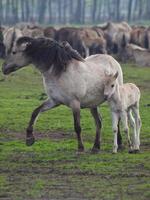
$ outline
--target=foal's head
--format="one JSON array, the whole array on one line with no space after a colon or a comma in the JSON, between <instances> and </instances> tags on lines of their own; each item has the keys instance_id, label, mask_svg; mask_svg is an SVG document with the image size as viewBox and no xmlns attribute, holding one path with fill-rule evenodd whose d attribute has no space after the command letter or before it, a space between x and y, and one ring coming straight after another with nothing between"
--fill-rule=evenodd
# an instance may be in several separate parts
<instances>
[{"instance_id":1,"label":"foal's head","mask_svg":"<svg viewBox=\"0 0 150 200\"><path fill-rule=\"evenodd\" d=\"M104 93L105 99L107 99L111 98L111 97L114 93L116 88L117 82L118 72L116 72L115 75L109 74L111 75L105 74L106 78L105 84L104 87Z\"/></svg>"}]
</instances>

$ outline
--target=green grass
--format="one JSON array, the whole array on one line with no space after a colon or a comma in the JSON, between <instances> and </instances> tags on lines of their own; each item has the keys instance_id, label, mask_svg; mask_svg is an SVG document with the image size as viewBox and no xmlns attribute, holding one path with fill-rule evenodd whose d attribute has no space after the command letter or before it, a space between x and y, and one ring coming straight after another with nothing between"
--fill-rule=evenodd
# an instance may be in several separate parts
<instances>
[{"instance_id":1,"label":"green grass","mask_svg":"<svg viewBox=\"0 0 150 200\"><path fill-rule=\"evenodd\" d=\"M146 200L150 199L150 159L149 155L150 151L150 141L149 137L150 131L150 125L149 121L150 113L150 107L146 105L150 104L150 69L136 66L132 64L122 64L125 82L134 82L140 87L142 95L140 105L140 111L142 120L141 141L141 153L132 155L128 153L126 139L123 133L123 140L126 148L116 155L112 155L112 139L111 122L109 110L106 104L101 105L100 110L103 118L102 141L102 149L100 154L91 154L90 150L93 144L95 133L94 123L89 111L85 109L81 113L81 119L82 131L86 152L80 155L76 154L77 144L76 138L73 129L72 114L68 108L61 106L45 113L41 114L35 127L35 136L37 140L33 146L29 147L25 146L25 132L31 113L36 106L40 105L45 98L42 83L41 75L32 67L25 68L6 77L0 73L0 199L22 200L37 199L57 199L64 200L62 199L115 200L133 200L135 199Z\"/></svg>"}]
</instances>

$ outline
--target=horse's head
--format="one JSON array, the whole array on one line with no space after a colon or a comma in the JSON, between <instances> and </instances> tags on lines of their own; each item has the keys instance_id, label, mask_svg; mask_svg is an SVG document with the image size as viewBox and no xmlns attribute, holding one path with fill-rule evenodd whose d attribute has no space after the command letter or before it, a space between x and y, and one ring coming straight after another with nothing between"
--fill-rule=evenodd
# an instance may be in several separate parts
<instances>
[{"instance_id":1,"label":"horse's head","mask_svg":"<svg viewBox=\"0 0 150 200\"><path fill-rule=\"evenodd\" d=\"M109 75L105 73L106 81L105 80L104 91L104 95L106 100L108 100L110 97L111 99L111 97L114 93L116 88L117 82L118 72L116 72L115 75L111 74Z\"/></svg>"},{"instance_id":2,"label":"horse's head","mask_svg":"<svg viewBox=\"0 0 150 200\"><path fill-rule=\"evenodd\" d=\"M15 71L25 66L26 66L31 63L30 58L27 56L26 51L28 47L29 49L31 44L32 38L26 37L20 37L16 42L15 46L13 47L11 53L7 55L3 64L2 69L3 73L6 75L10 74L10 73Z\"/></svg>"}]
</instances>

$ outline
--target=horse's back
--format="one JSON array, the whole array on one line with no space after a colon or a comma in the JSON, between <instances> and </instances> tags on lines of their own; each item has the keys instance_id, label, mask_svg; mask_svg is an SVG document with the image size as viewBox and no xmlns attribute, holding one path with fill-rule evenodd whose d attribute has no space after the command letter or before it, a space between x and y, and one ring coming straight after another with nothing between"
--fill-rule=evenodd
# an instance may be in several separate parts
<instances>
[{"instance_id":1,"label":"horse's back","mask_svg":"<svg viewBox=\"0 0 150 200\"><path fill-rule=\"evenodd\" d=\"M100 54L96 54L98 55L93 55L86 58L84 63L80 62L75 66L77 67L73 66L69 69L75 72L72 74L76 74L75 79L77 79L75 81L76 87L74 87L75 91L76 94L79 94L79 90L81 95L79 96L77 95L79 97L81 104L82 107L96 106L100 104L104 101L104 95L103 93L105 80L106 78L106 72L112 73L115 74L117 70L119 74L119 82L121 85L123 81L122 78L122 71L120 66L118 62L112 57L108 55ZM70 79L73 80L74 76Z\"/></svg>"},{"instance_id":2,"label":"horse's back","mask_svg":"<svg viewBox=\"0 0 150 200\"><path fill-rule=\"evenodd\" d=\"M124 84L123 83L123 79L122 70L120 65L112 56L105 54L98 54L90 56L85 59L85 62L92 67L92 66L96 66L98 67L93 67L92 71L94 72L94 70L100 71L104 73L107 72L109 74L115 74L117 70L119 74L118 79L119 86L120 85Z\"/></svg>"},{"instance_id":3,"label":"horse's back","mask_svg":"<svg viewBox=\"0 0 150 200\"><path fill-rule=\"evenodd\" d=\"M60 77L55 79L55 77L50 77L48 73L45 73L45 84L47 92L51 97L53 94L53 99L56 99L66 105L69 105L72 100L74 99L78 99L81 103L81 107L85 108L86 107L91 107L96 106L104 102L104 94L103 94L105 79L105 71L112 71L110 72L115 73L117 72L120 66L119 63L117 68L117 61L113 60L113 58L109 56L103 55L95 55L87 58L86 58L84 62L75 60L75 59L71 61L67 67L67 70L62 73Z\"/></svg>"}]
</instances>

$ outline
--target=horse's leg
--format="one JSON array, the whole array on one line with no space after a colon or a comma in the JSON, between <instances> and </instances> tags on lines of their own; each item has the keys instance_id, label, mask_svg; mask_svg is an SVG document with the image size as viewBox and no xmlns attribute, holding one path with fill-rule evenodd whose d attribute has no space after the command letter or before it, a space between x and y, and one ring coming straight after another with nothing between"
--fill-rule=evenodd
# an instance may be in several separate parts
<instances>
[{"instance_id":1,"label":"horse's leg","mask_svg":"<svg viewBox=\"0 0 150 200\"><path fill-rule=\"evenodd\" d=\"M112 112L112 122L113 136L114 140L113 145L113 153L117 153L118 147L117 138L118 130L117 132L118 129L117 124L118 126L119 116L114 112Z\"/></svg>"},{"instance_id":2,"label":"horse's leg","mask_svg":"<svg viewBox=\"0 0 150 200\"><path fill-rule=\"evenodd\" d=\"M137 105L133 106L132 108L134 115L136 127L136 132L135 147L135 152L138 152L139 151L140 141L140 136L141 122L139 111L139 106L137 102Z\"/></svg>"},{"instance_id":3,"label":"horse's leg","mask_svg":"<svg viewBox=\"0 0 150 200\"><path fill-rule=\"evenodd\" d=\"M92 152L98 152L100 149L100 140L101 142L100 134L102 125L101 121L101 117L99 115L97 107L93 108L90 109L90 110L93 117L95 121L96 129L96 135L94 145L92 149Z\"/></svg>"},{"instance_id":4,"label":"horse's leg","mask_svg":"<svg viewBox=\"0 0 150 200\"><path fill-rule=\"evenodd\" d=\"M125 111L123 112L122 112L121 116L124 130L125 133L127 138L129 148L131 149L131 145L132 146L129 132L128 119L127 112Z\"/></svg>"},{"instance_id":5,"label":"horse's leg","mask_svg":"<svg viewBox=\"0 0 150 200\"><path fill-rule=\"evenodd\" d=\"M120 130L120 121L122 120L119 119L117 127L117 139L118 149L122 149L122 138Z\"/></svg>"},{"instance_id":6,"label":"horse's leg","mask_svg":"<svg viewBox=\"0 0 150 200\"><path fill-rule=\"evenodd\" d=\"M136 129L135 118L134 120L131 110L132 112L131 108L127 113L128 117L128 121L129 121L130 128L132 128L132 145L133 149L134 149L136 137Z\"/></svg>"},{"instance_id":7,"label":"horse's leg","mask_svg":"<svg viewBox=\"0 0 150 200\"><path fill-rule=\"evenodd\" d=\"M58 105L54 102L48 99L48 100L43 103L33 111L32 115L27 128L26 131L26 144L27 146L31 146L35 141L35 139L33 133L33 127L34 123L37 118L37 117L39 114L40 113L50 109Z\"/></svg>"},{"instance_id":8,"label":"horse's leg","mask_svg":"<svg viewBox=\"0 0 150 200\"><path fill-rule=\"evenodd\" d=\"M80 102L76 100L73 101L73 103L72 101L70 106L72 109L74 120L74 128L77 135L78 143L78 150L79 152L83 152L84 150L84 146L82 140L81 133L80 118Z\"/></svg>"}]
</instances>

